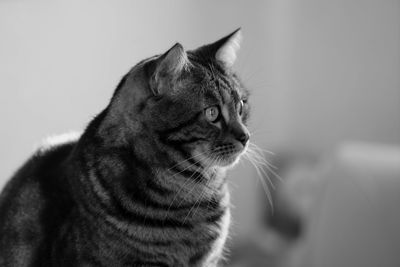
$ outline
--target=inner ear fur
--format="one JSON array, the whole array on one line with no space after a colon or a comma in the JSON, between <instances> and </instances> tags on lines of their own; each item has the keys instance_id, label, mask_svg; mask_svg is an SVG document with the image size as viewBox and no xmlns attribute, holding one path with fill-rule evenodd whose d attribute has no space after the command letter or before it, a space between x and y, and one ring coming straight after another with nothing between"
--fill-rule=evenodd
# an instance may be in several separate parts
<instances>
[{"instance_id":1,"label":"inner ear fur","mask_svg":"<svg viewBox=\"0 0 400 267\"><path fill-rule=\"evenodd\" d=\"M151 78L150 85L152 90L155 95L166 93L171 89L171 83L175 82L187 66L188 62L187 54L183 47L180 43L176 43L175 45L157 59L155 64L156 64L154 72Z\"/></svg>"}]
</instances>

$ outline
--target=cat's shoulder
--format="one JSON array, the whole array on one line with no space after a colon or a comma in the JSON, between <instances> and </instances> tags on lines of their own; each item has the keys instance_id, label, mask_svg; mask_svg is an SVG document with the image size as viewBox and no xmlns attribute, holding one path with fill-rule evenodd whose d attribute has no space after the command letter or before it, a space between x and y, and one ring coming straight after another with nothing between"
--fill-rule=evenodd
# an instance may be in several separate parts
<instances>
[{"instance_id":1,"label":"cat's shoulder","mask_svg":"<svg viewBox=\"0 0 400 267\"><path fill-rule=\"evenodd\" d=\"M71 132L73 131L57 135L52 135L48 136L41 141L36 151L31 158L30 158L25 166L29 168L29 165L32 165L32 168L36 173L41 174L48 173L58 169L62 162L64 162L68 157L77 143L79 139L83 132Z\"/></svg>"},{"instance_id":2,"label":"cat's shoulder","mask_svg":"<svg viewBox=\"0 0 400 267\"><path fill-rule=\"evenodd\" d=\"M58 167L68 156L72 151L79 139L83 132L72 131L57 135L50 135L44 138L39 144L36 149L34 153L24 166L32 165L33 169L37 172L43 173L51 170Z\"/></svg>"},{"instance_id":3,"label":"cat's shoulder","mask_svg":"<svg viewBox=\"0 0 400 267\"><path fill-rule=\"evenodd\" d=\"M29 262L33 260L34 255L32 251L38 251L38 247L43 246L42 242L48 238L54 230L54 220L58 219L60 221L70 211L72 203L67 190L62 167L63 163L71 153L80 135L79 133L72 133L56 136L52 136L45 139L32 155L19 169L7 183L0 194L0 237L0 265L3 266L5 262L10 264L9 266L14 266L16 262Z\"/></svg>"},{"instance_id":4,"label":"cat's shoulder","mask_svg":"<svg viewBox=\"0 0 400 267\"><path fill-rule=\"evenodd\" d=\"M42 140L35 150L35 151L17 171L10 179L1 192L0 199L0 204L6 195L10 195L10 192L14 192L11 195L19 194L15 191L21 191L26 185L39 184L43 182L45 177L48 177L50 173L56 172L61 163L66 159L73 149L79 138L82 133L76 132L70 132L65 134L50 136Z\"/></svg>"},{"instance_id":5,"label":"cat's shoulder","mask_svg":"<svg viewBox=\"0 0 400 267\"><path fill-rule=\"evenodd\" d=\"M79 131L70 131L68 132L56 135L50 135L44 138L40 143L38 149L39 154L45 154L46 152L50 152L58 149L63 146L71 144L75 144L79 139L83 132Z\"/></svg>"}]
</instances>

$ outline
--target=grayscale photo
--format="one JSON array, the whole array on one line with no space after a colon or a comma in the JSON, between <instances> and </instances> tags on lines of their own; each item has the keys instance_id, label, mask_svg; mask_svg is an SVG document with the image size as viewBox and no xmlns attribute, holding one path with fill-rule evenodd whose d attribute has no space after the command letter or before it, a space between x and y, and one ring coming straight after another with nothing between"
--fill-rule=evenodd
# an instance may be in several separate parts
<instances>
[{"instance_id":1,"label":"grayscale photo","mask_svg":"<svg viewBox=\"0 0 400 267\"><path fill-rule=\"evenodd\" d=\"M176 0L172 1L150 0L0 0L0 267L399 267L400 261L400 0L268 0L262 1L226 0L214 1Z\"/></svg>"}]
</instances>

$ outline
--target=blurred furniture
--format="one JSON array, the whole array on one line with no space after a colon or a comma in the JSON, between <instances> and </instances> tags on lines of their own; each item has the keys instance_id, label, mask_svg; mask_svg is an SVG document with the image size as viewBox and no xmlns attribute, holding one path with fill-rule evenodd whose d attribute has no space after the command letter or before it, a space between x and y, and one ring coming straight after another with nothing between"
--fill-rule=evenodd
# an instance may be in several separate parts
<instances>
[{"instance_id":1,"label":"blurred furniture","mask_svg":"<svg viewBox=\"0 0 400 267\"><path fill-rule=\"evenodd\" d=\"M324 160L325 164L320 174L315 176L320 178L313 180L314 189L302 196L298 194L292 197L293 202L297 196L300 201L306 199L313 200L298 208L303 212L306 229L302 238L291 250L285 266L324 267L400 267L400 151L400 147L372 144L350 143L341 146L334 154L333 158ZM299 179L294 184L298 184L303 179Z\"/></svg>"}]
</instances>

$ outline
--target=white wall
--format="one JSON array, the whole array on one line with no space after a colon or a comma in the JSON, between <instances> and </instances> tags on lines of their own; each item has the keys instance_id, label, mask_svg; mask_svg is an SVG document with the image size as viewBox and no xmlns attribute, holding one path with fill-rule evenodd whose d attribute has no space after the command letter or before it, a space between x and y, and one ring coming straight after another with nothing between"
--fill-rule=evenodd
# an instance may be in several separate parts
<instances>
[{"instance_id":1,"label":"white wall","mask_svg":"<svg viewBox=\"0 0 400 267\"><path fill-rule=\"evenodd\" d=\"M273 68L277 71L274 77L282 95L280 104L284 105L286 116L283 123L287 147L297 147L302 150L312 150L319 153L331 148L344 140L358 140L390 143L400 143L400 1L396 0L377 1L373 0L340 0L336 1L320 0L284 0L277 3L276 15L277 19L273 27L279 25L275 32L278 38L277 63Z\"/></svg>"}]
</instances>

